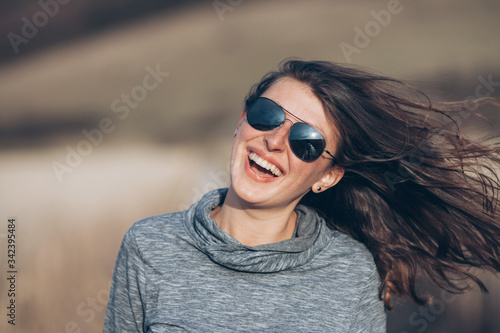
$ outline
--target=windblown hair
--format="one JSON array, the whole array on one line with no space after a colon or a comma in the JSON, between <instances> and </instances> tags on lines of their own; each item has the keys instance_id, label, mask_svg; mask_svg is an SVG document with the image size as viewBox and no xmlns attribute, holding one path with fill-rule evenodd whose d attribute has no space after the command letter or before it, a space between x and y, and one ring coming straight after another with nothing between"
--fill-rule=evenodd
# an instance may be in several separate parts
<instances>
[{"instance_id":1,"label":"windblown hair","mask_svg":"<svg viewBox=\"0 0 500 333\"><path fill-rule=\"evenodd\" d=\"M343 231L366 245L373 255L381 279L380 296L387 308L391 308L391 295L406 296L421 305L429 303L431 298L416 291L418 277L429 277L441 288L452 293L463 293L471 288L470 282L474 282L486 293L486 285L469 269L473 267L500 272L500 226L497 212L499 184L497 174L500 163L500 148L496 139L474 141L463 137L459 126L462 119L475 112L478 107L488 104L498 106L498 102L490 98L435 104L423 93L401 81L374 74L366 70L328 62L290 60L283 63L278 71L269 73L253 87L246 99L247 107L274 83L283 78L293 78L308 85L323 105L327 115L333 122L332 130L339 139L335 155L337 164L345 169L344 177L336 186L319 194L309 192L300 202L313 207L324 216L330 228Z\"/></svg>"}]
</instances>

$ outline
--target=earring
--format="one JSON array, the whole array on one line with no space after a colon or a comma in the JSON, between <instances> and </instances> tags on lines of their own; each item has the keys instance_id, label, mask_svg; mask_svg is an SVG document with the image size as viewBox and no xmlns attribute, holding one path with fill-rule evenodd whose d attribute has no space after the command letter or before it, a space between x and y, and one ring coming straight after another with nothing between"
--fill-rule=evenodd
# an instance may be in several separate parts
<instances>
[{"instance_id":1,"label":"earring","mask_svg":"<svg viewBox=\"0 0 500 333\"><path fill-rule=\"evenodd\" d=\"M321 191L321 187L319 186L318 185L317 191Z\"/></svg>"}]
</instances>

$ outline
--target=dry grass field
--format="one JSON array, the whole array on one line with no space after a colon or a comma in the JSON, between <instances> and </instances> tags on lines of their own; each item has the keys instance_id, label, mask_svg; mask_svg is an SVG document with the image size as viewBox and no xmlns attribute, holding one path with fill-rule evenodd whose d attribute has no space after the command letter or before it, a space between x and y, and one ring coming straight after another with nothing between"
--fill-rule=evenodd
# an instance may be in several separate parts
<instances>
[{"instance_id":1,"label":"dry grass field","mask_svg":"<svg viewBox=\"0 0 500 333\"><path fill-rule=\"evenodd\" d=\"M371 11L387 10L390 1L244 1L219 16L211 1L173 12L160 12L139 21L42 50L0 66L0 300L2 332L97 332L101 331L114 263L123 234L136 221L149 216L185 209L208 190L227 185L227 163L233 130L249 87L287 56L356 63L397 78L418 80L420 85L448 97L465 98L489 91L494 96L500 96L500 87L481 88L481 77L500 82L500 20L500 3L493 1L440 0L431 2L402 0L395 15L370 38L369 44L347 57L340 47L342 43L354 44L356 30L376 21ZM404 301L389 317L389 332L474 332L500 332L500 281L497 275L483 273L490 295L483 295L477 291L455 298L436 292L435 306L420 309ZM16 326L6 324L7 304L7 219L16 218L17 234ZM470 118L466 121L472 133L498 133L498 113L488 110L493 125L482 127ZM147 75L150 84L158 83L153 89L141 90ZM139 95L133 104L127 104L123 95Z\"/></svg>"}]
</instances>

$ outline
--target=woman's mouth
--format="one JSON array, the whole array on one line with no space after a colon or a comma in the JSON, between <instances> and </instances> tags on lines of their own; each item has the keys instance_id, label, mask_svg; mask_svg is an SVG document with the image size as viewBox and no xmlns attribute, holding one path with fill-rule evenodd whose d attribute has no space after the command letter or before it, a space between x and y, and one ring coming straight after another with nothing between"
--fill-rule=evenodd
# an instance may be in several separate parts
<instances>
[{"instance_id":1,"label":"woman's mouth","mask_svg":"<svg viewBox=\"0 0 500 333\"><path fill-rule=\"evenodd\" d=\"M267 177L278 177L283 174L282 173L280 169L273 164L267 161L260 157L255 153L251 152L248 157L250 162L250 166L262 176Z\"/></svg>"}]
</instances>

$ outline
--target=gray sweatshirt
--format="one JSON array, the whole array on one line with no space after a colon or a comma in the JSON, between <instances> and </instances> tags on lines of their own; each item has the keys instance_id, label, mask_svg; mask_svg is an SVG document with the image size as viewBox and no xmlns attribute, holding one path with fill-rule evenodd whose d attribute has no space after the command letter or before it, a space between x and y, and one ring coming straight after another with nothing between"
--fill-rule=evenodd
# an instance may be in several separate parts
<instances>
[{"instance_id":1,"label":"gray sweatshirt","mask_svg":"<svg viewBox=\"0 0 500 333\"><path fill-rule=\"evenodd\" d=\"M298 205L296 237L276 243L252 247L243 245L225 232L210 217L210 212L224 200L227 188L210 192L186 211L156 216L135 223L125 235L116 262L103 332L360 332L385 332L386 317L382 301L378 299L378 276L372 255L365 246L342 233L329 229L316 212L303 205Z\"/></svg>"}]
</instances>

